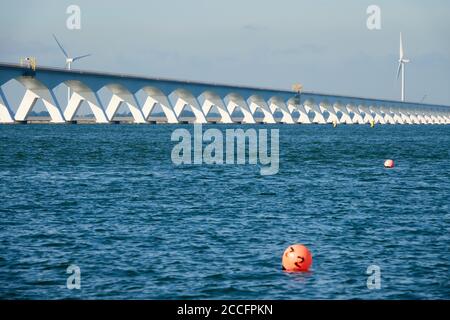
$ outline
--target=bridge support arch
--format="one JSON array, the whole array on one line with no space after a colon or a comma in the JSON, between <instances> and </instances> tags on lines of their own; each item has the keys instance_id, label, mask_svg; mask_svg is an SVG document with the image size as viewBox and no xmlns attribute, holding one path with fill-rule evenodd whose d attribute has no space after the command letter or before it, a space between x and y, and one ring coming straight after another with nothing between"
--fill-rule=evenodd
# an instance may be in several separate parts
<instances>
[{"instance_id":1,"label":"bridge support arch","mask_svg":"<svg viewBox=\"0 0 450 320\"><path fill-rule=\"evenodd\" d=\"M299 113L299 118L297 119L297 123L304 124L311 124L311 120L309 119L308 112L303 104L297 104L293 101L289 101L288 104L288 108L290 109L291 113L295 110L296 111Z\"/></svg>"},{"instance_id":2,"label":"bridge support arch","mask_svg":"<svg viewBox=\"0 0 450 320\"><path fill-rule=\"evenodd\" d=\"M276 122L274 118L273 113L265 101L261 98L257 96L251 96L248 100L249 108L251 112L253 117L254 117L256 110L259 109L263 112L264 116L263 122L267 124L275 124Z\"/></svg>"},{"instance_id":3,"label":"bridge support arch","mask_svg":"<svg viewBox=\"0 0 450 320\"><path fill-rule=\"evenodd\" d=\"M309 101L305 102L305 110L311 111L314 113L314 117L312 121L312 123L323 124L327 123L320 109L319 105L315 104L316 103L308 102Z\"/></svg>"},{"instance_id":4,"label":"bridge support arch","mask_svg":"<svg viewBox=\"0 0 450 320\"><path fill-rule=\"evenodd\" d=\"M49 113L51 118L52 123L65 123L65 120L63 116L59 105L55 96L53 92L40 82L33 78L27 77L20 77L16 79L26 88L25 94L16 112L15 117L15 121L25 121L29 113L32 109L38 99L41 99L45 107Z\"/></svg>"},{"instance_id":5,"label":"bridge support arch","mask_svg":"<svg viewBox=\"0 0 450 320\"><path fill-rule=\"evenodd\" d=\"M269 100L270 107L269 105L269 107L272 114L273 115L277 109L281 110L283 116L281 120L282 123L290 124L294 124L295 123L292 117L292 115L288 108L283 100L282 100L278 98L274 97Z\"/></svg>"},{"instance_id":6,"label":"bridge support arch","mask_svg":"<svg viewBox=\"0 0 450 320\"><path fill-rule=\"evenodd\" d=\"M360 112L364 112L363 123L370 123L375 122L372 112L370 108L370 106L366 105L361 105L359 106Z\"/></svg>"},{"instance_id":7,"label":"bridge support arch","mask_svg":"<svg viewBox=\"0 0 450 320\"><path fill-rule=\"evenodd\" d=\"M177 98L176 103L173 109L177 117L179 117L184 108L189 105L193 112L195 116L195 123L199 123L203 124L208 122L207 121L204 113L198 102L197 98L192 95L188 90L179 89L173 92Z\"/></svg>"},{"instance_id":8,"label":"bridge support arch","mask_svg":"<svg viewBox=\"0 0 450 320\"><path fill-rule=\"evenodd\" d=\"M386 124L386 122L383 114L381 110L381 107L377 105L374 105L370 107L370 110L375 114L374 119L375 123L382 124Z\"/></svg>"},{"instance_id":9,"label":"bridge support arch","mask_svg":"<svg viewBox=\"0 0 450 320\"><path fill-rule=\"evenodd\" d=\"M82 102L85 100L93 113L97 123L108 123L109 121L102 106L101 107L100 101L96 92L92 91L88 86L78 81L69 80L64 83L71 89L72 94L65 110L64 111L64 116L67 121L72 121Z\"/></svg>"},{"instance_id":10,"label":"bridge support arch","mask_svg":"<svg viewBox=\"0 0 450 320\"><path fill-rule=\"evenodd\" d=\"M109 103L106 109L106 114L109 120L112 121L119 108L122 103L125 103L128 107L133 117L134 123L146 123L146 119L142 111L138 105L138 103L134 95L121 85L110 84L106 86L113 94Z\"/></svg>"},{"instance_id":11,"label":"bridge support arch","mask_svg":"<svg viewBox=\"0 0 450 320\"><path fill-rule=\"evenodd\" d=\"M334 123L339 124L340 122L340 120L333 106L328 103L323 103L319 105L323 112L324 111L328 112L329 115L327 119L326 120L327 123Z\"/></svg>"},{"instance_id":12,"label":"bridge support arch","mask_svg":"<svg viewBox=\"0 0 450 320\"><path fill-rule=\"evenodd\" d=\"M239 95L232 93L226 96L227 104L227 109L230 115L231 115L236 108L240 108L241 109L244 116L243 122L246 123L252 124L256 123L248 105L246 101Z\"/></svg>"},{"instance_id":13,"label":"bridge support arch","mask_svg":"<svg viewBox=\"0 0 450 320\"><path fill-rule=\"evenodd\" d=\"M341 103L335 103L333 107L334 107L336 111L338 111L342 113L342 115L340 119L340 123L349 124L353 124L352 118L351 117L348 111L347 106Z\"/></svg>"},{"instance_id":14,"label":"bridge support arch","mask_svg":"<svg viewBox=\"0 0 450 320\"><path fill-rule=\"evenodd\" d=\"M352 121L352 122L356 124L362 124L366 123L363 118L360 111L360 106L359 106L355 104L349 104L347 107L349 111L353 113L354 115Z\"/></svg>"},{"instance_id":15,"label":"bridge support arch","mask_svg":"<svg viewBox=\"0 0 450 320\"><path fill-rule=\"evenodd\" d=\"M156 104L160 105L167 119L167 123L179 123L177 116L174 111L170 102L165 94L158 89L153 87L146 86L142 88L143 92L147 95L146 100L142 109L145 118L147 120Z\"/></svg>"},{"instance_id":16,"label":"bridge support arch","mask_svg":"<svg viewBox=\"0 0 450 320\"><path fill-rule=\"evenodd\" d=\"M381 112L385 115L383 116L385 124L395 124L395 121L391 115L391 112L390 107L383 105L380 108Z\"/></svg>"},{"instance_id":17,"label":"bridge support arch","mask_svg":"<svg viewBox=\"0 0 450 320\"><path fill-rule=\"evenodd\" d=\"M399 115L404 125L405 124L413 124L413 122L407 111L403 108L397 107L395 109Z\"/></svg>"},{"instance_id":18,"label":"bridge support arch","mask_svg":"<svg viewBox=\"0 0 450 320\"><path fill-rule=\"evenodd\" d=\"M203 96L204 100L202 105L202 109L205 116L208 114L213 106L217 107L218 110L221 117L221 123L233 123L231 116L228 112L221 97L216 94L212 92L205 92L200 96Z\"/></svg>"},{"instance_id":19,"label":"bridge support arch","mask_svg":"<svg viewBox=\"0 0 450 320\"><path fill-rule=\"evenodd\" d=\"M414 108L410 110L406 110L406 111L410 118L412 122L412 124L420 124L420 122L418 118L417 117L417 113L416 108Z\"/></svg>"}]
</instances>

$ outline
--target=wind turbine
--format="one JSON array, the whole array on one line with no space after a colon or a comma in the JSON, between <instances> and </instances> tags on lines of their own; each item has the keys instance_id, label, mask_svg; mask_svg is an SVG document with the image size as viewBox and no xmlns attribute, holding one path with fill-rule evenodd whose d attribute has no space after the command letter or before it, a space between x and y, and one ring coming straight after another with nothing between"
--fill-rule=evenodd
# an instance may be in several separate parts
<instances>
[{"instance_id":1,"label":"wind turbine","mask_svg":"<svg viewBox=\"0 0 450 320\"><path fill-rule=\"evenodd\" d=\"M402 33L400 33L400 43L399 58L398 62L399 62L397 74L397 79L399 78L400 72L401 71L402 78L401 79L401 101L405 101L405 64L410 62L410 60L405 58L404 54L402 38Z\"/></svg>"},{"instance_id":2,"label":"wind turbine","mask_svg":"<svg viewBox=\"0 0 450 320\"><path fill-rule=\"evenodd\" d=\"M89 54L78 56L73 58L69 57L68 53L66 51L60 43L54 34L53 35L53 36L56 42L64 55L66 59L66 64L65 62L66 68L67 70L71 70L71 64L76 61L86 57L91 56L91 54ZM68 87L68 98L67 100L68 104L71 96L70 90L70 87Z\"/></svg>"}]
</instances>

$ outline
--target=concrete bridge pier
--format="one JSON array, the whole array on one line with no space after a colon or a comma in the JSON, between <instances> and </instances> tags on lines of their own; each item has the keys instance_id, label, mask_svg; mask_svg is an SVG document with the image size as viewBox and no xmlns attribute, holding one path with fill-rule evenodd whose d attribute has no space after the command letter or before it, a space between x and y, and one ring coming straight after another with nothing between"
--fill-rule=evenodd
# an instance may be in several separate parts
<instances>
[{"instance_id":1,"label":"concrete bridge pier","mask_svg":"<svg viewBox=\"0 0 450 320\"><path fill-rule=\"evenodd\" d=\"M261 110L264 115L264 117L263 122L267 124L275 124L276 122L274 118L273 114L270 109L266 102L262 99L258 97L254 96L251 96L248 101L249 107L250 110L254 118L255 113L258 109Z\"/></svg>"},{"instance_id":2,"label":"concrete bridge pier","mask_svg":"<svg viewBox=\"0 0 450 320\"><path fill-rule=\"evenodd\" d=\"M74 120L74 115L75 117L76 112L79 108L84 100L82 96L77 92L72 90L71 93L70 98L66 107L64 111L64 116L65 120L69 122Z\"/></svg>"},{"instance_id":3,"label":"concrete bridge pier","mask_svg":"<svg viewBox=\"0 0 450 320\"><path fill-rule=\"evenodd\" d=\"M392 108L394 112L394 113L399 120L401 124L412 124L412 121L408 114L402 108L396 107L394 108Z\"/></svg>"},{"instance_id":4,"label":"concrete bridge pier","mask_svg":"<svg viewBox=\"0 0 450 320\"><path fill-rule=\"evenodd\" d=\"M274 98L269 99L270 110L273 115L278 108L281 112L282 112L283 116L281 120L281 123L289 124L293 124L295 123L289 110L285 103L285 102L280 99Z\"/></svg>"},{"instance_id":5,"label":"concrete bridge pier","mask_svg":"<svg viewBox=\"0 0 450 320\"><path fill-rule=\"evenodd\" d=\"M423 116L425 120L425 123L428 124L433 124L433 121L430 116L429 113L424 113L424 116Z\"/></svg>"},{"instance_id":6,"label":"concrete bridge pier","mask_svg":"<svg viewBox=\"0 0 450 320\"><path fill-rule=\"evenodd\" d=\"M390 112L393 116L392 117L395 123L398 124L405 124L405 122L400 113L398 109L399 108L393 107L389 107L390 111Z\"/></svg>"},{"instance_id":7,"label":"concrete bridge pier","mask_svg":"<svg viewBox=\"0 0 450 320\"><path fill-rule=\"evenodd\" d=\"M407 109L406 112L410 118L413 124L420 124L420 122L418 118L417 117L416 110L415 109L408 111Z\"/></svg>"},{"instance_id":8,"label":"concrete bridge pier","mask_svg":"<svg viewBox=\"0 0 450 320\"><path fill-rule=\"evenodd\" d=\"M370 123L375 122L371 111L369 106L365 105L360 105L359 108L361 110L359 111L364 113L363 122L364 123Z\"/></svg>"},{"instance_id":9,"label":"concrete bridge pier","mask_svg":"<svg viewBox=\"0 0 450 320\"><path fill-rule=\"evenodd\" d=\"M440 117L441 121L440 123L442 124L446 124L447 122L447 120L444 113L442 112L439 113L439 119Z\"/></svg>"},{"instance_id":10,"label":"concrete bridge pier","mask_svg":"<svg viewBox=\"0 0 450 320\"><path fill-rule=\"evenodd\" d=\"M347 106L340 103L336 103L334 106L335 110L336 110L342 113L342 115L340 119L340 123L349 124L353 124L353 121L348 111Z\"/></svg>"},{"instance_id":11,"label":"concrete bridge pier","mask_svg":"<svg viewBox=\"0 0 450 320\"><path fill-rule=\"evenodd\" d=\"M421 125L422 124L427 124L427 121L424 116L423 110L419 108L417 111L417 117L419 120Z\"/></svg>"},{"instance_id":12,"label":"concrete bridge pier","mask_svg":"<svg viewBox=\"0 0 450 320\"><path fill-rule=\"evenodd\" d=\"M146 101L143 108L143 112L146 119L149 117L151 112L156 104L158 103L161 107L167 119L167 122L174 124L179 123L177 116L174 111L171 104L168 99L166 95L161 92L160 90L153 87L147 87L142 88L143 92L147 95Z\"/></svg>"},{"instance_id":13,"label":"concrete bridge pier","mask_svg":"<svg viewBox=\"0 0 450 320\"><path fill-rule=\"evenodd\" d=\"M404 124L404 122L397 110L393 107L389 107L390 112L389 113L391 116L394 122L394 124Z\"/></svg>"},{"instance_id":14,"label":"concrete bridge pier","mask_svg":"<svg viewBox=\"0 0 450 320\"><path fill-rule=\"evenodd\" d=\"M133 117L134 123L146 123L146 119L141 109L138 105L138 103L134 95L122 86L116 85L109 85L105 87L107 87L113 94L106 110L106 114L109 120L112 121L120 106L124 103L127 105Z\"/></svg>"},{"instance_id":15,"label":"concrete bridge pier","mask_svg":"<svg viewBox=\"0 0 450 320\"><path fill-rule=\"evenodd\" d=\"M386 121L382 112L380 106L371 106L371 109L374 114L375 114L374 119L375 123L384 124L386 124Z\"/></svg>"},{"instance_id":16,"label":"concrete bridge pier","mask_svg":"<svg viewBox=\"0 0 450 320\"><path fill-rule=\"evenodd\" d=\"M430 110L428 113L429 116L431 120L431 124L436 124L438 123L438 119L437 118L434 110Z\"/></svg>"},{"instance_id":17,"label":"concrete bridge pier","mask_svg":"<svg viewBox=\"0 0 450 320\"><path fill-rule=\"evenodd\" d=\"M443 114L438 111L437 113L438 123L439 124L445 124L445 120L443 116Z\"/></svg>"},{"instance_id":18,"label":"concrete bridge pier","mask_svg":"<svg viewBox=\"0 0 450 320\"><path fill-rule=\"evenodd\" d=\"M209 113L210 109L214 106L216 106L218 110L221 117L221 123L233 123L232 119L226 108L222 99L222 98L215 94L213 93L207 92L203 94L204 98L204 101L202 107L203 112L205 116Z\"/></svg>"},{"instance_id":19,"label":"concrete bridge pier","mask_svg":"<svg viewBox=\"0 0 450 320\"><path fill-rule=\"evenodd\" d=\"M247 103L241 96L232 93L228 95L227 95L225 99L227 100L227 109L230 115L232 115L233 111L237 108L241 108L240 109L244 115L244 117L243 122L246 123L251 124L255 124L256 122L253 116Z\"/></svg>"},{"instance_id":20,"label":"concrete bridge pier","mask_svg":"<svg viewBox=\"0 0 450 320\"><path fill-rule=\"evenodd\" d=\"M353 119L353 123L359 124L363 124L365 123L364 119L361 114L360 109L360 105L349 104L348 106L348 110L354 114Z\"/></svg>"},{"instance_id":21,"label":"concrete bridge pier","mask_svg":"<svg viewBox=\"0 0 450 320\"><path fill-rule=\"evenodd\" d=\"M103 108L98 97L97 93L93 91L88 87L82 83L78 81L68 81L64 83L70 88L72 94L66 108L64 112L65 119L68 121L72 121L82 102L85 100L93 113L97 123L110 123Z\"/></svg>"},{"instance_id":22,"label":"concrete bridge pier","mask_svg":"<svg viewBox=\"0 0 450 320\"><path fill-rule=\"evenodd\" d=\"M304 105L301 104L297 105L292 102L290 102L289 107L293 109L291 110L295 110L299 112L299 117L297 121L297 123L304 124L311 124L311 120L309 118L307 110L306 110Z\"/></svg>"},{"instance_id":23,"label":"concrete bridge pier","mask_svg":"<svg viewBox=\"0 0 450 320\"><path fill-rule=\"evenodd\" d=\"M305 109L313 112L314 113L314 117L312 121L310 122L314 123L321 124L326 124L326 121L320 109L319 105L316 104L312 102L305 102Z\"/></svg>"},{"instance_id":24,"label":"concrete bridge pier","mask_svg":"<svg viewBox=\"0 0 450 320\"><path fill-rule=\"evenodd\" d=\"M380 108L381 111L384 115L385 123L388 124L395 124L396 122L393 118L391 114L391 112L390 107L383 105Z\"/></svg>"},{"instance_id":25,"label":"concrete bridge pier","mask_svg":"<svg viewBox=\"0 0 450 320\"><path fill-rule=\"evenodd\" d=\"M445 121L442 115L441 115L438 111L436 115L437 121L437 123L440 124L444 124L445 122Z\"/></svg>"},{"instance_id":26,"label":"concrete bridge pier","mask_svg":"<svg viewBox=\"0 0 450 320\"><path fill-rule=\"evenodd\" d=\"M177 101L173 109L178 119L184 107L185 108L188 104L195 116L195 120L194 123L203 124L207 123L205 115L202 110L196 97L194 97L191 93L186 90L178 89L174 93L177 98Z\"/></svg>"},{"instance_id":27,"label":"concrete bridge pier","mask_svg":"<svg viewBox=\"0 0 450 320\"><path fill-rule=\"evenodd\" d=\"M412 119L410 112L409 114L408 109L404 108L400 108L400 112L402 117L408 124L414 124L414 122L413 117Z\"/></svg>"},{"instance_id":28,"label":"concrete bridge pier","mask_svg":"<svg viewBox=\"0 0 450 320\"><path fill-rule=\"evenodd\" d=\"M450 123L450 119L444 112L442 116L443 120L443 123L446 124Z\"/></svg>"},{"instance_id":29,"label":"concrete bridge pier","mask_svg":"<svg viewBox=\"0 0 450 320\"><path fill-rule=\"evenodd\" d=\"M26 91L24 96L15 115L15 121L26 121L27 116L34 106L38 99L41 99L45 107L49 113L51 118L51 123L64 123L65 121L60 108L53 94L50 90L44 87L37 87L29 86Z\"/></svg>"},{"instance_id":30,"label":"concrete bridge pier","mask_svg":"<svg viewBox=\"0 0 450 320\"><path fill-rule=\"evenodd\" d=\"M419 113L417 108L413 108L413 109L409 111L410 116L414 123L417 124L421 124L421 120L419 118Z\"/></svg>"},{"instance_id":31,"label":"concrete bridge pier","mask_svg":"<svg viewBox=\"0 0 450 320\"><path fill-rule=\"evenodd\" d=\"M0 123L14 123L13 113L11 110L8 102L1 87L0 88Z\"/></svg>"},{"instance_id":32,"label":"concrete bridge pier","mask_svg":"<svg viewBox=\"0 0 450 320\"><path fill-rule=\"evenodd\" d=\"M443 121L445 121L442 123L446 124L449 124L450 122L450 115L445 113L445 112L440 113L442 114Z\"/></svg>"},{"instance_id":33,"label":"concrete bridge pier","mask_svg":"<svg viewBox=\"0 0 450 320\"><path fill-rule=\"evenodd\" d=\"M152 97L147 95L147 97L146 97L143 105L141 111L142 109L142 113L145 119L148 121L149 117L150 117L151 113L154 109L158 102Z\"/></svg>"},{"instance_id":34,"label":"concrete bridge pier","mask_svg":"<svg viewBox=\"0 0 450 320\"><path fill-rule=\"evenodd\" d=\"M340 122L339 118L336 113L332 105L331 105L327 103L320 104L320 106L322 110L322 112L328 112L329 116L326 120L327 123L333 123L339 124Z\"/></svg>"}]
</instances>

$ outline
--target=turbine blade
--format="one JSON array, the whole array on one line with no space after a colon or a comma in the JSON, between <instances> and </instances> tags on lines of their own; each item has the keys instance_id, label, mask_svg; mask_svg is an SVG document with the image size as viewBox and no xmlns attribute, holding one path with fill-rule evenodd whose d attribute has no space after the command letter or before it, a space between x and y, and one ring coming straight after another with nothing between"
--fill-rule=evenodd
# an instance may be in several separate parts
<instances>
[{"instance_id":1,"label":"turbine blade","mask_svg":"<svg viewBox=\"0 0 450 320\"><path fill-rule=\"evenodd\" d=\"M91 56L91 54L88 54L84 55L73 58L73 61L79 60L86 57Z\"/></svg>"},{"instance_id":2,"label":"turbine blade","mask_svg":"<svg viewBox=\"0 0 450 320\"><path fill-rule=\"evenodd\" d=\"M67 53L63 47L57 39L55 35L53 33L53 36L59 47L63 53L66 58L69 58Z\"/></svg>"},{"instance_id":3,"label":"turbine blade","mask_svg":"<svg viewBox=\"0 0 450 320\"><path fill-rule=\"evenodd\" d=\"M397 80L399 78L401 69L403 66L401 62L400 62L398 66L397 76Z\"/></svg>"},{"instance_id":4,"label":"turbine blade","mask_svg":"<svg viewBox=\"0 0 450 320\"><path fill-rule=\"evenodd\" d=\"M402 40L402 34L400 31L400 51L399 49L400 53L399 51L400 60L403 59L404 55L403 45Z\"/></svg>"}]
</instances>

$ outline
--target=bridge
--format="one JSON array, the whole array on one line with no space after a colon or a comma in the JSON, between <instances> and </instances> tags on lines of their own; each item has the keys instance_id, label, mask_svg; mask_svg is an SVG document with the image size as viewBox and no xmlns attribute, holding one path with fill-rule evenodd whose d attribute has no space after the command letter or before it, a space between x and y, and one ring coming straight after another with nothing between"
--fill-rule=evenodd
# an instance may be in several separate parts
<instances>
[{"instance_id":1,"label":"bridge","mask_svg":"<svg viewBox=\"0 0 450 320\"><path fill-rule=\"evenodd\" d=\"M219 123L235 123L231 115L237 108L243 115L242 123L257 123L256 112L263 115L259 122L270 124L277 123L296 124L325 123L345 124L450 124L450 106L325 94L310 92L295 92L291 90L280 90L276 89L147 77L123 74L75 70L47 67L32 68L17 64L0 63L0 123L26 123L29 114L36 102L40 99L50 115L50 123L73 123L77 112L83 102L87 103L95 118L95 123L112 123L120 106L128 106L134 123L149 123L150 114L158 104L164 113L168 123L179 123L181 114L188 105L194 114L194 123L209 123L207 116L214 106L220 116ZM25 89L25 93L19 105L12 109L2 86L12 80L18 81ZM71 90L70 98L63 102L58 100L55 94L55 88L64 83ZM106 87L111 93L110 101L104 107L99 96L99 91ZM145 98L143 103L139 103L136 94L144 94ZM277 111L283 116L277 118L274 116Z\"/></svg>"}]
</instances>

